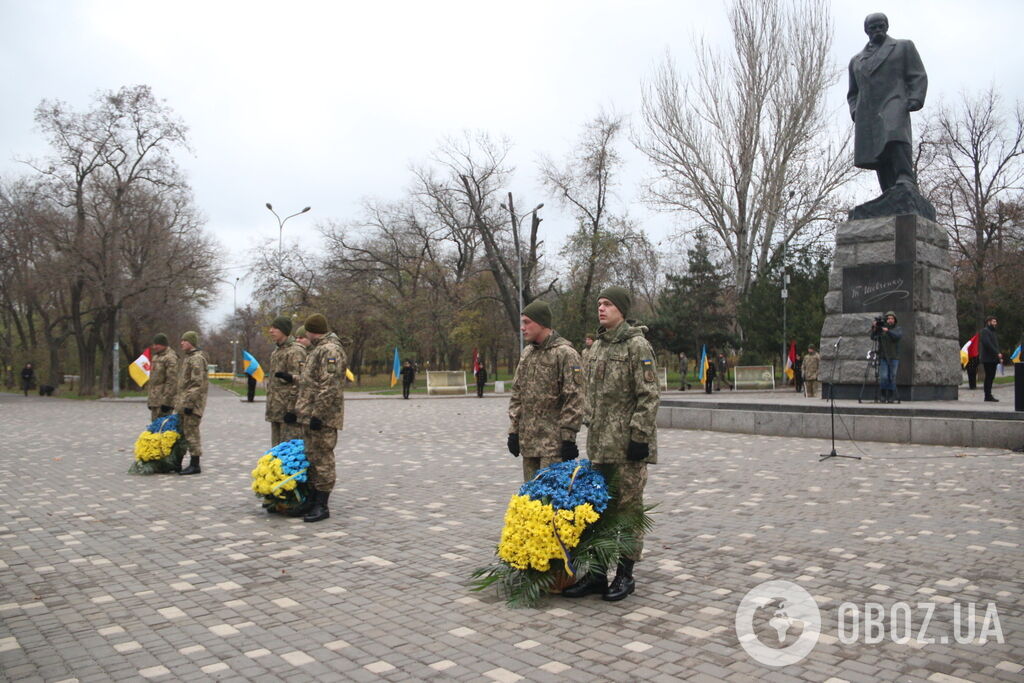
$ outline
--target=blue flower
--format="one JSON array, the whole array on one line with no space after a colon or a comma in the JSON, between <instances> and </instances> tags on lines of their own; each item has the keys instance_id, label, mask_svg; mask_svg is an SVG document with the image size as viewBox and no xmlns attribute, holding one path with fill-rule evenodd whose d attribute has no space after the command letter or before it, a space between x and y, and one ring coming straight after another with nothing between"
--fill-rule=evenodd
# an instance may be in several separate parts
<instances>
[{"instance_id":1,"label":"blue flower","mask_svg":"<svg viewBox=\"0 0 1024 683\"><path fill-rule=\"evenodd\" d=\"M604 478L599 471L595 470L589 460L573 460L554 464L539 471L534 479L522 485L518 494L528 496L532 499L549 503L556 509L574 510L578 506L589 502L597 513L605 511L610 498ZM575 479L572 472L576 472Z\"/></svg>"},{"instance_id":2,"label":"blue flower","mask_svg":"<svg viewBox=\"0 0 1024 683\"><path fill-rule=\"evenodd\" d=\"M177 414L173 414L166 417L158 418L150 423L150 424L145 430L151 433L160 433L166 431L181 431L178 429L179 423L179 419Z\"/></svg>"}]
</instances>

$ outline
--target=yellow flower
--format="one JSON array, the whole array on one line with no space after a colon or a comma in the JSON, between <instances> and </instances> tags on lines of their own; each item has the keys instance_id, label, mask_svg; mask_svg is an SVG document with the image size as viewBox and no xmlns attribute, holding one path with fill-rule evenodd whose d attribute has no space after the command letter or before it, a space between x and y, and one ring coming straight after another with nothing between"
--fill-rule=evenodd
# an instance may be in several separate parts
<instances>
[{"instance_id":1,"label":"yellow flower","mask_svg":"<svg viewBox=\"0 0 1024 683\"><path fill-rule=\"evenodd\" d=\"M581 535L587 526L597 520L599 516L590 504L581 505L573 510L555 510L552 506L530 498L525 495L516 495L510 501L505 517L505 523L498 549L498 557L517 569L533 568L542 572L550 569L550 559L564 559L563 547L568 550L578 545Z\"/></svg>"}]
</instances>

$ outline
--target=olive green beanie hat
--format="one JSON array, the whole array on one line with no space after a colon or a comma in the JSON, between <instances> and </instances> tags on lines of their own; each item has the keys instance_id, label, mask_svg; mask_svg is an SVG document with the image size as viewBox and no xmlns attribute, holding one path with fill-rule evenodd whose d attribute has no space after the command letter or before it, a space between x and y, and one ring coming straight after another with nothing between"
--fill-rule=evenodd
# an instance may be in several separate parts
<instances>
[{"instance_id":1,"label":"olive green beanie hat","mask_svg":"<svg viewBox=\"0 0 1024 683\"><path fill-rule=\"evenodd\" d=\"M293 324L291 320L284 316L279 316L271 323L271 327L276 328L284 334L288 336L291 332Z\"/></svg>"},{"instance_id":2,"label":"olive green beanie hat","mask_svg":"<svg viewBox=\"0 0 1024 683\"><path fill-rule=\"evenodd\" d=\"M628 318L631 305L631 295L626 289L620 286L611 286L604 289L600 294L598 298L603 298L612 302L619 310L624 318Z\"/></svg>"},{"instance_id":3,"label":"olive green beanie hat","mask_svg":"<svg viewBox=\"0 0 1024 683\"><path fill-rule=\"evenodd\" d=\"M552 328L552 315L550 306L547 302L539 300L535 300L525 307L522 312L522 316L528 317L535 322L546 328Z\"/></svg>"},{"instance_id":4,"label":"olive green beanie hat","mask_svg":"<svg viewBox=\"0 0 1024 683\"><path fill-rule=\"evenodd\" d=\"M329 331L326 317L318 313L309 316L305 322L304 327L308 333L321 334L325 334Z\"/></svg>"}]
</instances>

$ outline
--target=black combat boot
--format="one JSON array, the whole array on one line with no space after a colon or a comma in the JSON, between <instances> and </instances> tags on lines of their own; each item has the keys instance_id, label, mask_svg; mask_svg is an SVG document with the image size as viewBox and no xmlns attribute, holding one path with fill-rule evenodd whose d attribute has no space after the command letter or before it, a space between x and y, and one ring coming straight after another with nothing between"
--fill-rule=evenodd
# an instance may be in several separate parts
<instances>
[{"instance_id":1,"label":"black combat boot","mask_svg":"<svg viewBox=\"0 0 1024 683\"><path fill-rule=\"evenodd\" d=\"M180 475L188 475L199 474L201 473L200 462L200 457L196 456L190 456L189 466L178 473Z\"/></svg>"},{"instance_id":2,"label":"black combat boot","mask_svg":"<svg viewBox=\"0 0 1024 683\"><path fill-rule=\"evenodd\" d=\"M561 596L569 598L579 598L594 594L599 594L604 595L608 589L608 583L606 573L603 568L596 568L590 572L571 586L563 590Z\"/></svg>"},{"instance_id":3,"label":"black combat boot","mask_svg":"<svg viewBox=\"0 0 1024 683\"><path fill-rule=\"evenodd\" d=\"M322 491L316 490L312 506L303 519L304 522L316 522L330 517L328 506L327 508L330 491Z\"/></svg>"},{"instance_id":4,"label":"black combat boot","mask_svg":"<svg viewBox=\"0 0 1024 683\"><path fill-rule=\"evenodd\" d=\"M635 582L632 574L635 561L627 559L621 559L618 564L616 576L607 591L601 598L606 601L618 601L623 599L635 591Z\"/></svg>"}]
</instances>

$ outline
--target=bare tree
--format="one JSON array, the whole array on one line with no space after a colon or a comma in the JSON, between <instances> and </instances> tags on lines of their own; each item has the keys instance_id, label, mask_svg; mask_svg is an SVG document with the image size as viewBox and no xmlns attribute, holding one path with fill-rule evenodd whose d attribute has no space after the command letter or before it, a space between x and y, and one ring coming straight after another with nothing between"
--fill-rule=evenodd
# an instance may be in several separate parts
<instances>
[{"instance_id":1,"label":"bare tree","mask_svg":"<svg viewBox=\"0 0 1024 683\"><path fill-rule=\"evenodd\" d=\"M616 174L623 162L614 145L623 127L623 117L603 112L586 124L577 145L563 164L559 166L549 158L542 158L540 166L541 181L546 189L555 195L563 206L568 207L578 226L567 242L563 254L570 264L570 295L576 299L566 322L575 327L589 327L588 322L596 322L596 308L593 301L594 290L607 281L607 274L615 258L621 253L624 242L637 233L621 208L617 213L611 206Z\"/></svg>"},{"instance_id":2,"label":"bare tree","mask_svg":"<svg viewBox=\"0 0 1024 683\"><path fill-rule=\"evenodd\" d=\"M938 217L945 225L953 247L968 271L957 279L970 288L975 326L980 327L992 301L991 285L1001 264L1016 263L1000 257L1011 248L1020 250L1024 237L1021 222L1021 207L1024 203L1024 103L1016 102L1011 112L1005 112L994 87L975 95L963 93L955 106L941 106L925 127L918 146L919 176L922 190L936 206Z\"/></svg>"},{"instance_id":3,"label":"bare tree","mask_svg":"<svg viewBox=\"0 0 1024 683\"><path fill-rule=\"evenodd\" d=\"M144 295L151 286L170 284L166 278L153 278L154 270L173 276L179 263L178 275L193 272L198 278L213 273L212 248L196 249L200 242L181 240L202 226L191 206L191 195L171 156L175 149L187 149L186 128L166 104L156 99L147 85L98 93L91 109L77 113L62 103L45 101L36 110L36 121L49 139L53 153L44 161L30 164L48 180L52 204L72 213L70 220L54 224L51 245L67 259L70 269L69 319L77 343L83 394L93 392L97 348L103 361L100 368L102 386L109 386L113 367L113 347L120 334L120 313L131 299ZM157 222L164 246L175 247L167 254L150 245ZM201 293L213 282L193 286L193 293ZM168 269L167 256L176 258ZM192 219L182 222L186 210Z\"/></svg>"},{"instance_id":4,"label":"bare tree","mask_svg":"<svg viewBox=\"0 0 1024 683\"><path fill-rule=\"evenodd\" d=\"M647 185L647 197L656 208L680 213L689 219L689 231L709 229L728 255L736 291L741 298L778 253L799 236L807 237L810 231L826 232L837 214L835 195L853 173L848 157L849 130L841 141L831 142L825 95L841 73L830 59L833 25L825 0L735 0L728 13L734 45L730 54L719 54L702 40L696 45L697 74L682 82L670 55L642 87L642 131L633 135L636 146L654 164L656 175Z\"/></svg>"},{"instance_id":5,"label":"bare tree","mask_svg":"<svg viewBox=\"0 0 1024 683\"><path fill-rule=\"evenodd\" d=\"M508 184L513 169L505 162L511 144L507 141L494 142L484 133L473 136L467 134L461 139L449 139L435 157L435 162L442 170L439 181L446 192L465 215L467 221L462 224L473 230L483 246L484 269L490 272L496 288L495 297L502 306L513 334L518 335L520 323L519 296L521 288L523 302L527 303L551 290L555 282L540 286L538 279L542 241L539 237L540 218L536 210L530 211L530 227L528 237L524 240L518 228L518 216L511 191L503 198L500 191Z\"/></svg>"}]
</instances>

